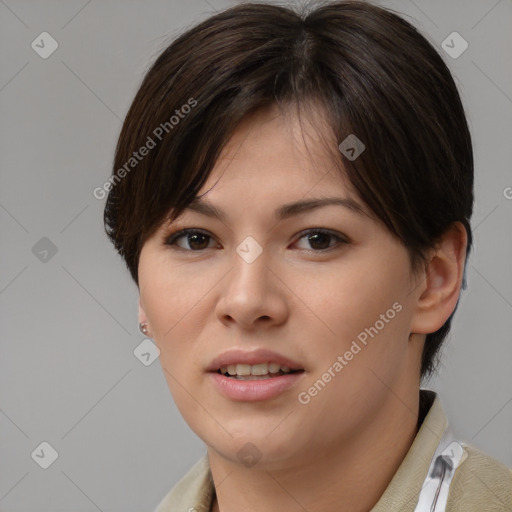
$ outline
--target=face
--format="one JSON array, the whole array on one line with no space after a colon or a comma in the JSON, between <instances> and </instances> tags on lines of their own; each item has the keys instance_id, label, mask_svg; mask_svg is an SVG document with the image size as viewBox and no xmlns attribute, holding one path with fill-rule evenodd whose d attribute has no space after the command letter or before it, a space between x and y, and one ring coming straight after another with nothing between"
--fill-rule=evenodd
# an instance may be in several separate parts
<instances>
[{"instance_id":1,"label":"face","mask_svg":"<svg viewBox=\"0 0 512 512\"><path fill-rule=\"evenodd\" d=\"M276 468L322 457L382 416L383 408L390 406L389 390L419 384L419 348L412 354L409 339L415 299L407 250L373 217L331 161L318 136L318 126L290 114L284 117L273 109L252 114L240 125L222 153L200 193L202 202L222 212L222 219L208 214L205 207L187 210L172 224L164 225L142 248L139 266L140 318L148 322L151 335L161 352L160 361L172 395L186 422L214 453L239 464L244 450L260 459L260 467ZM282 208L289 204L333 197L342 201L312 208Z\"/></svg>"}]
</instances>

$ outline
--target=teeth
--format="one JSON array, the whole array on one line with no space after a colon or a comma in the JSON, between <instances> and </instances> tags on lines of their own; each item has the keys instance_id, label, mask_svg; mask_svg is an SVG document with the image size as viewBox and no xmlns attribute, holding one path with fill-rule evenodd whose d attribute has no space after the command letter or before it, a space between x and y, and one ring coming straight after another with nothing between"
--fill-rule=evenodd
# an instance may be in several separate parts
<instances>
[{"instance_id":1,"label":"teeth","mask_svg":"<svg viewBox=\"0 0 512 512\"><path fill-rule=\"evenodd\" d=\"M236 371L237 375L250 375L251 373L251 365L245 364L237 364L236 367Z\"/></svg>"},{"instance_id":2,"label":"teeth","mask_svg":"<svg viewBox=\"0 0 512 512\"><path fill-rule=\"evenodd\" d=\"M243 364L233 364L221 367L220 371L224 376L227 372L230 376L261 376L269 374L275 374L280 372L287 373L291 373L291 368L287 366L276 363L261 363L253 365Z\"/></svg>"},{"instance_id":3,"label":"teeth","mask_svg":"<svg viewBox=\"0 0 512 512\"><path fill-rule=\"evenodd\" d=\"M269 366L269 372L271 373L275 373L279 372L280 368L280 365L276 363L270 363Z\"/></svg>"},{"instance_id":4,"label":"teeth","mask_svg":"<svg viewBox=\"0 0 512 512\"><path fill-rule=\"evenodd\" d=\"M265 375L269 373L269 365L266 363L262 363L260 364L252 365L250 368L250 374L255 375Z\"/></svg>"}]
</instances>

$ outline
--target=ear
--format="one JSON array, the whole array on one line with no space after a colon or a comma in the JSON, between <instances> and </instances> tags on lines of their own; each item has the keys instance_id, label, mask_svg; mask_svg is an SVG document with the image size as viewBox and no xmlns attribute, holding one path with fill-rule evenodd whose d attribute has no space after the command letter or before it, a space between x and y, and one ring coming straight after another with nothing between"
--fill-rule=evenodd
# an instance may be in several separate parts
<instances>
[{"instance_id":1,"label":"ear","mask_svg":"<svg viewBox=\"0 0 512 512\"><path fill-rule=\"evenodd\" d=\"M148 328L148 336L151 331L151 328L149 322L149 321L145 312L142 305L140 296L139 295L138 306L138 319L139 325L142 324L147 324Z\"/></svg>"},{"instance_id":2,"label":"ear","mask_svg":"<svg viewBox=\"0 0 512 512\"><path fill-rule=\"evenodd\" d=\"M411 320L411 333L428 334L439 330L456 308L459 296L463 278L467 244L467 231L461 222L455 222L443 235L431 253L430 259L423 272L418 276L420 284L415 291L417 299L415 310Z\"/></svg>"}]
</instances>

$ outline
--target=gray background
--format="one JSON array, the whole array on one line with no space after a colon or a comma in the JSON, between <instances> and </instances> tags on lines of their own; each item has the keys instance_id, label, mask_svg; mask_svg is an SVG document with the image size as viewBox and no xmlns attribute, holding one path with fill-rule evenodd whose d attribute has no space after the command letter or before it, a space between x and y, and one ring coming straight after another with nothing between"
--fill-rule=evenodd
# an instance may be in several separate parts
<instances>
[{"instance_id":1,"label":"gray background","mask_svg":"<svg viewBox=\"0 0 512 512\"><path fill-rule=\"evenodd\" d=\"M0 124L1 128L0 249L1 372L0 379L0 509L4 511L150 511L206 449L184 423L174 405L158 361L146 367L132 354L143 338L137 330L137 289L102 231L103 200L94 199L92 191L107 179L121 122L148 66L170 38L215 11L235 3L221 0L197 1L0 1ZM474 141L476 163L475 248L468 266L469 290L464 293L444 355L440 375L426 386L439 391L452 423L459 436L512 467L512 266L511 220L512 216L512 162L512 1L403 1L380 3L395 9L420 29L439 50L455 75L468 115ZM452 31L459 32L470 46L458 59L451 59L439 45ZM42 31L48 31L60 46L48 59L42 59L30 46ZM58 451L58 459L45 471L30 455L45 440ZM42 252L50 246L46 236L57 248L56 254Z\"/></svg>"}]
</instances>

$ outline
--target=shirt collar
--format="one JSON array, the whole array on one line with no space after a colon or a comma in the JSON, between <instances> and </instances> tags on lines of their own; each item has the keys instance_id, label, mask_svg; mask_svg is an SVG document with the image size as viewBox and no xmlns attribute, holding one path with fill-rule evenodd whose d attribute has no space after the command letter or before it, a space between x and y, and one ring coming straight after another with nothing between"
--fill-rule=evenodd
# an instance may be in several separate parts
<instances>
[{"instance_id":1,"label":"shirt collar","mask_svg":"<svg viewBox=\"0 0 512 512\"><path fill-rule=\"evenodd\" d=\"M398 512L410 511L417 501L423 483L427 475L432 458L448 422L439 398L435 392L425 389L420 389L420 409L418 421L419 428L415 438L405 457L382 496L370 512L387 512L391 510ZM206 453L176 485L160 504L154 512L175 512L194 509L198 512L210 512L215 494L215 489L207 455Z\"/></svg>"}]
</instances>

